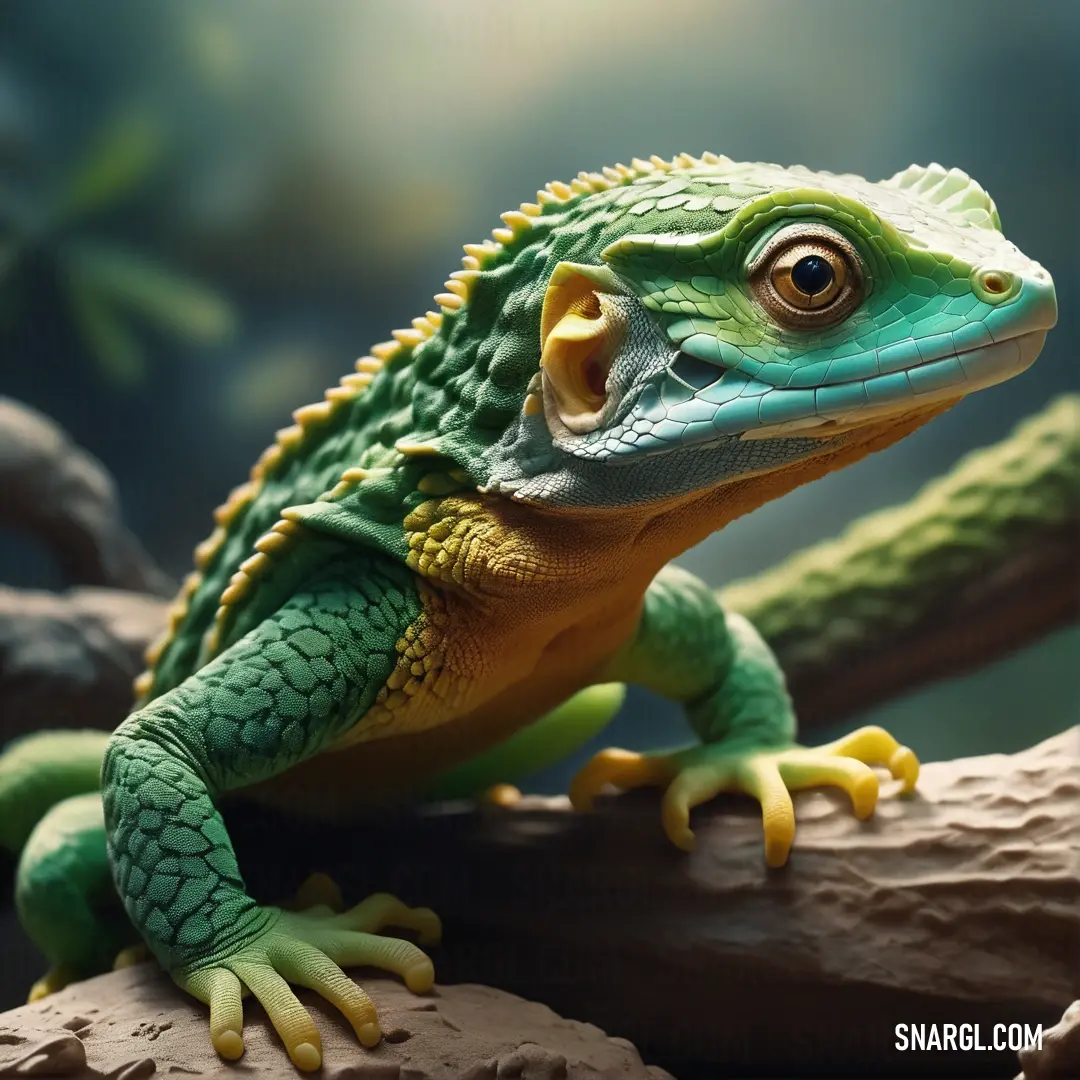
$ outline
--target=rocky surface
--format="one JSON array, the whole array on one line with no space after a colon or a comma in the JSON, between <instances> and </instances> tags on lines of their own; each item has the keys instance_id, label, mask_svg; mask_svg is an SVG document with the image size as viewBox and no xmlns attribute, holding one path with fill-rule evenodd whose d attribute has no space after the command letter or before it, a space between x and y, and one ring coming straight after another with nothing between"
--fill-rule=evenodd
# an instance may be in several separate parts
<instances>
[{"instance_id":1,"label":"rocky surface","mask_svg":"<svg viewBox=\"0 0 1080 1080\"><path fill-rule=\"evenodd\" d=\"M561 1018L548 1008L481 985L439 987L429 995L413 996L398 982L377 974L362 981L379 1008L385 1038L375 1050L362 1049L344 1020L316 996L302 990L300 996L310 1008L322 1034L325 1064L319 1075L328 1080L671 1080L662 1069L646 1066L630 1042L606 1036L598 1027ZM206 1009L179 992L153 964L143 964L71 987L46 1000L0 1015L0 1077L53 1076L84 1080L140 1080L152 1076L224 1077L297 1075L260 1008L248 1006L244 1037L247 1051L238 1065L219 1060L209 1042Z\"/></svg>"},{"instance_id":2,"label":"rocky surface","mask_svg":"<svg viewBox=\"0 0 1080 1080\"><path fill-rule=\"evenodd\" d=\"M1024 1071L1016 1080L1074 1080L1080 1076L1080 999L1069 1007L1058 1024L1043 1034L1042 1046L1034 1046L1021 1051L1019 1057Z\"/></svg>"}]
</instances>

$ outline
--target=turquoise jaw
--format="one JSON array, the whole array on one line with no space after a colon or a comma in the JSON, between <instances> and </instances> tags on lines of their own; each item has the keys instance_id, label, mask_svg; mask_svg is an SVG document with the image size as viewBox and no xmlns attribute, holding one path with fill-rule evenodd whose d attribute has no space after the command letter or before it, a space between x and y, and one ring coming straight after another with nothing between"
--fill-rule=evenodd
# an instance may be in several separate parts
<instances>
[{"instance_id":1,"label":"turquoise jaw","mask_svg":"<svg viewBox=\"0 0 1080 1080\"><path fill-rule=\"evenodd\" d=\"M953 399L1006 380L1026 369L1038 356L1047 332L1056 322L1056 302L1049 276L1040 271L1026 278L1013 298L955 326L953 313L925 328L939 331L866 349L841 348L828 360L798 366L748 361L745 353L712 336L696 331L680 341L680 354L697 360L692 376L681 376L679 355L658 380L646 385L628 414L614 427L560 448L578 458L624 458L628 455L657 453L734 436L751 439L827 434L841 422L845 427ZM719 377L708 381L713 368Z\"/></svg>"},{"instance_id":2,"label":"turquoise jaw","mask_svg":"<svg viewBox=\"0 0 1080 1080\"><path fill-rule=\"evenodd\" d=\"M696 392L668 373L659 385L646 386L629 415L618 425L598 437L564 449L577 457L592 458L657 453L737 435L745 439L809 435L842 421L846 426L960 397L1011 378L1033 362L1041 348L1046 332L1036 331L999 342L991 342L953 355L921 364L910 369L804 389L781 388L759 382L731 369L705 390Z\"/></svg>"},{"instance_id":3,"label":"turquoise jaw","mask_svg":"<svg viewBox=\"0 0 1080 1080\"><path fill-rule=\"evenodd\" d=\"M685 354L720 368L739 371L756 381L777 388L813 388L852 382L904 371L1027 333L1050 330L1057 320L1055 291L1048 275L1040 269L1027 279L1009 302L995 307L970 294L961 302L954 298L943 310L929 314L910 326L910 335L896 340L873 331L837 347L803 352L799 364L757 359L755 355L769 356L769 347L746 348L699 329L703 320L681 319L667 327L669 339Z\"/></svg>"}]
</instances>

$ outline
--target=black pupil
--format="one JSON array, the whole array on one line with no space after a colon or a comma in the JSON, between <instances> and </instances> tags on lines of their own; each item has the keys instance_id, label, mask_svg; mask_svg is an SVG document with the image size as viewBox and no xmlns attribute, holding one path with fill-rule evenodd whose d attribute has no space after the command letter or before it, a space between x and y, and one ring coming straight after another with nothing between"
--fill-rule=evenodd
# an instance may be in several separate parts
<instances>
[{"instance_id":1,"label":"black pupil","mask_svg":"<svg viewBox=\"0 0 1080 1080\"><path fill-rule=\"evenodd\" d=\"M818 255L808 255L799 260L791 270L791 281L798 290L810 296L816 295L829 287L834 279L834 271L826 259Z\"/></svg>"}]
</instances>

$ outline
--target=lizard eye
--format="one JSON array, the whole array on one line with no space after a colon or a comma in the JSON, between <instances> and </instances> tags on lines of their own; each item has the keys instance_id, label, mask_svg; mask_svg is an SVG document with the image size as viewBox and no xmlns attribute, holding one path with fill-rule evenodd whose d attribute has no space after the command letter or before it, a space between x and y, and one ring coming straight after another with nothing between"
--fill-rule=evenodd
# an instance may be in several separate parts
<instances>
[{"instance_id":1,"label":"lizard eye","mask_svg":"<svg viewBox=\"0 0 1080 1080\"><path fill-rule=\"evenodd\" d=\"M775 234L747 268L747 279L758 302L779 325L793 329L815 329L834 324L849 314L862 298L864 277L861 259L852 244L838 232L825 226L810 224L786 228Z\"/></svg>"}]
</instances>

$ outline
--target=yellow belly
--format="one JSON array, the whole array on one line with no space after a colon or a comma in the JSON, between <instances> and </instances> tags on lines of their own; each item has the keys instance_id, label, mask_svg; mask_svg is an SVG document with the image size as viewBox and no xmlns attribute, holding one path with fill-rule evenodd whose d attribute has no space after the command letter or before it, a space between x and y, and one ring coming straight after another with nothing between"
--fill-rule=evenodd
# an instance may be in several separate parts
<instances>
[{"instance_id":1,"label":"yellow belly","mask_svg":"<svg viewBox=\"0 0 1080 1080\"><path fill-rule=\"evenodd\" d=\"M404 638L395 682L338 745L277 777L246 789L244 794L306 816L340 818L382 805L409 802L422 794L434 778L501 741L589 685L612 680L605 666L635 631L645 590L661 566L723 525L792 488L894 442L948 405L848 435L843 444L772 474L748 477L660 505L541 513L511 500L453 496L426 504L410 520L410 548L428 558L409 561L425 583L426 626L412 633L423 649L410 655ZM448 537L453 539L453 558L439 559Z\"/></svg>"},{"instance_id":2,"label":"yellow belly","mask_svg":"<svg viewBox=\"0 0 1080 1080\"><path fill-rule=\"evenodd\" d=\"M486 640L458 623L457 639L444 660L452 669L451 680L459 690L442 705L434 695L417 695L390 724L362 720L338 745L276 777L245 790L244 795L307 817L334 819L360 814L375 807L411 802L420 797L436 777L490 747L552 710L583 687L607 680L603 668L636 627L642 593L621 610L608 608L601 619L587 618L560 633L539 647L521 627L516 634L502 634L491 625Z\"/></svg>"}]
</instances>

